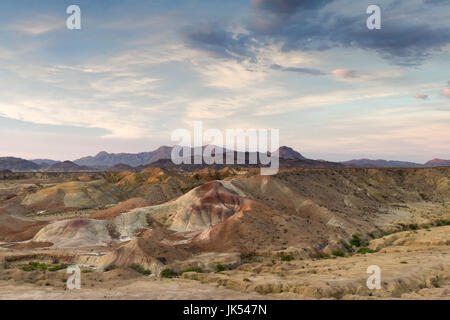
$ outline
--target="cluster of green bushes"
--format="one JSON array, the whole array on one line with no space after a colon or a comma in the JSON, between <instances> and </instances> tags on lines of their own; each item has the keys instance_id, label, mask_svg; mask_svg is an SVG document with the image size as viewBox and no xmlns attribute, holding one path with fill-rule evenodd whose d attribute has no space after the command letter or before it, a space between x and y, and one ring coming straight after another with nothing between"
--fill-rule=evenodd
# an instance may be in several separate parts
<instances>
[{"instance_id":1,"label":"cluster of green bushes","mask_svg":"<svg viewBox=\"0 0 450 320\"><path fill-rule=\"evenodd\" d=\"M339 250L335 250L331 253L335 256L338 257L344 257L345 255L343 251Z\"/></svg>"},{"instance_id":2,"label":"cluster of green bushes","mask_svg":"<svg viewBox=\"0 0 450 320\"><path fill-rule=\"evenodd\" d=\"M118 268L118 266L114 265L110 265L104 268L105 273L106 272L113 270Z\"/></svg>"},{"instance_id":3,"label":"cluster of green bushes","mask_svg":"<svg viewBox=\"0 0 450 320\"><path fill-rule=\"evenodd\" d=\"M53 272L55 271L62 270L67 268L67 265L65 264L56 264L48 268L48 270Z\"/></svg>"},{"instance_id":4,"label":"cluster of green bushes","mask_svg":"<svg viewBox=\"0 0 450 320\"><path fill-rule=\"evenodd\" d=\"M218 273L226 270L226 269L223 265L219 263L219 264L216 265L216 273Z\"/></svg>"},{"instance_id":5,"label":"cluster of green bushes","mask_svg":"<svg viewBox=\"0 0 450 320\"><path fill-rule=\"evenodd\" d=\"M146 269L142 266L138 264L135 263L131 265L130 268L144 275L150 275L153 273L150 270Z\"/></svg>"},{"instance_id":6,"label":"cluster of green bushes","mask_svg":"<svg viewBox=\"0 0 450 320\"><path fill-rule=\"evenodd\" d=\"M165 269L161 272L160 276L164 278L171 278L176 277L179 275L176 272L168 268L166 269Z\"/></svg>"},{"instance_id":7,"label":"cluster of green bushes","mask_svg":"<svg viewBox=\"0 0 450 320\"><path fill-rule=\"evenodd\" d=\"M373 250L368 248L369 242L367 241L363 241L357 234L353 234L351 238L348 243L344 242L343 244L349 254L354 252L354 248L358 248L356 252L364 254L368 253L372 253L376 251ZM333 255L338 256L344 256L342 251L338 250L334 252L333 251ZM371 237L374 238L374 236L372 233Z\"/></svg>"},{"instance_id":8,"label":"cluster of green bushes","mask_svg":"<svg viewBox=\"0 0 450 320\"><path fill-rule=\"evenodd\" d=\"M447 220L443 219L445 220L440 220L436 222L436 226L449 226L450 224L450 220Z\"/></svg>"},{"instance_id":9,"label":"cluster of green bushes","mask_svg":"<svg viewBox=\"0 0 450 320\"><path fill-rule=\"evenodd\" d=\"M163 270L162 271L160 275L160 276L164 278L173 278L178 276L181 274L188 272L204 273L205 272L203 269L199 268L189 268L185 270L178 273L171 269L167 268ZM225 266L224 266L220 263L216 265L216 273L218 273L226 270Z\"/></svg>"},{"instance_id":10,"label":"cluster of green bushes","mask_svg":"<svg viewBox=\"0 0 450 320\"><path fill-rule=\"evenodd\" d=\"M50 266L45 263L35 262L31 262L27 265L22 266L19 268L25 271L29 272L31 271L40 270L44 271L47 270L52 272L68 268L66 264L58 264L50 265Z\"/></svg>"},{"instance_id":11,"label":"cluster of green bushes","mask_svg":"<svg viewBox=\"0 0 450 320\"><path fill-rule=\"evenodd\" d=\"M204 273L204 271L200 268L189 268L181 272L181 274L187 272L193 272L200 273Z\"/></svg>"}]
</instances>

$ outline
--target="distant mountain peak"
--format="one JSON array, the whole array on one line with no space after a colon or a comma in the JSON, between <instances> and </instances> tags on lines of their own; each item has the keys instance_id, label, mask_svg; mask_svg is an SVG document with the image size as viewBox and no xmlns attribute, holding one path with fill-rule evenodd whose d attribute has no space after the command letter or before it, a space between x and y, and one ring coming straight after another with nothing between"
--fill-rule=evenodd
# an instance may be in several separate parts
<instances>
[{"instance_id":1,"label":"distant mountain peak","mask_svg":"<svg viewBox=\"0 0 450 320\"><path fill-rule=\"evenodd\" d=\"M282 146L275 152L277 152L279 157L285 159L299 159L301 160L306 159L305 157L298 152L293 149L293 148L286 146Z\"/></svg>"},{"instance_id":2,"label":"distant mountain peak","mask_svg":"<svg viewBox=\"0 0 450 320\"><path fill-rule=\"evenodd\" d=\"M427 166L450 166L450 160L440 159L438 158L434 158L426 163Z\"/></svg>"}]
</instances>

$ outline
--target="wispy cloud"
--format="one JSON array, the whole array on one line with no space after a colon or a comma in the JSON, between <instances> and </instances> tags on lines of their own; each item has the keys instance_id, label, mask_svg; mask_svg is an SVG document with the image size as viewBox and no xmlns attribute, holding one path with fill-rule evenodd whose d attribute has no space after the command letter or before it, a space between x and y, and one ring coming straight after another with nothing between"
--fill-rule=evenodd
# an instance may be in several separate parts
<instances>
[{"instance_id":1,"label":"wispy cloud","mask_svg":"<svg viewBox=\"0 0 450 320\"><path fill-rule=\"evenodd\" d=\"M65 24L65 20L63 19L50 16L36 15L38 16L33 16L28 19L24 19L9 26L9 29L15 31L30 35L42 35L59 29L60 30L64 28Z\"/></svg>"}]
</instances>

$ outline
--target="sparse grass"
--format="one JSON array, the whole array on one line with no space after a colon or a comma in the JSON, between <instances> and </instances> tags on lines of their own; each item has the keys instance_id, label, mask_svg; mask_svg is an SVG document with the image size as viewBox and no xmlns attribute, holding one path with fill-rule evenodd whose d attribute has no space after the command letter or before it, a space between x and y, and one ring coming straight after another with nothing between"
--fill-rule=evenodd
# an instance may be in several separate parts
<instances>
[{"instance_id":1,"label":"sparse grass","mask_svg":"<svg viewBox=\"0 0 450 320\"><path fill-rule=\"evenodd\" d=\"M281 261L289 261L293 260L293 257L290 255L282 255L281 257Z\"/></svg>"},{"instance_id":2,"label":"sparse grass","mask_svg":"<svg viewBox=\"0 0 450 320\"><path fill-rule=\"evenodd\" d=\"M225 271L225 267L221 264L220 263L216 265L216 273L218 273L224 271Z\"/></svg>"},{"instance_id":3,"label":"sparse grass","mask_svg":"<svg viewBox=\"0 0 450 320\"><path fill-rule=\"evenodd\" d=\"M344 257L345 255L343 251L339 250L335 250L331 253L335 256L338 257Z\"/></svg>"},{"instance_id":4,"label":"sparse grass","mask_svg":"<svg viewBox=\"0 0 450 320\"><path fill-rule=\"evenodd\" d=\"M181 274L184 273L189 272L204 273L204 271L200 268L189 268L181 272Z\"/></svg>"},{"instance_id":5,"label":"sparse grass","mask_svg":"<svg viewBox=\"0 0 450 320\"><path fill-rule=\"evenodd\" d=\"M60 269L54 269L57 268L61 265L57 265L49 266L45 263L35 262L31 262L27 265L21 266L20 269L27 272L39 270L44 271L48 270L49 271L55 271ZM63 269L67 267L66 265L62 265L65 267L61 269Z\"/></svg>"},{"instance_id":6,"label":"sparse grass","mask_svg":"<svg viewBox=\"0 0 450 320\"><path fill-rule=\"evenodd\" d=\"M54 265L51 267L47 269L52 272L53 272L65 269L67 268L67 265L65 264L58 264Z\"/></svg>"},{"instance_id":7,"label":"sparse grass","mask_svg":"<svg viewBox=\"0 0 450 320\"><path fill-rule=\"evenodd\" d=\"M161 272L160 276L164 278L172 278L178 276L178 274L172 270L168 268L166 269L165 269Z\"/></svg>"},{"instance_id":8,"label":"sparse grass","mask_svg":"<svg viewBox=\"0 0 450 320\"><path fill-rule=\"evenodd\" d=\"M135 263L131 265L130 268L144 275L151 275L152 272L150 270L146 269L142 266L138 264Z\"/></svg>"},{"instance_id":9,"label":"sparse grass","mask_svg":"<svg viewBox=\"0 0 450 320\"><path fill-rule=\"evenodd\" d=\"M321 260L322 259L330 259L330 256L322 253L319 253L313 258Z\"/></svg>"}]
</instances>

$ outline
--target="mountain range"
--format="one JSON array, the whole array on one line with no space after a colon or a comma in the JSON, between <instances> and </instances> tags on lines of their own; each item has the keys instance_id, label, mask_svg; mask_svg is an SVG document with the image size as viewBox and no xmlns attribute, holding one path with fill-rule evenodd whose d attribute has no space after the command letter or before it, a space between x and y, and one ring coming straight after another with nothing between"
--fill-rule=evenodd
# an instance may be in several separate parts
<instances>
[{"instance_id":1,"label":"mountain range","mask_svg":"<svg viewBox=\"0 0 450 320\"><path fill-rule=\"evenodd\" d=\"M226 164L222 165L208 165L204 164L196 165L175 165L171 160L171 154L173 147L167 146L162 146L152 152L130 153L110 153L103 151L94 156L88 156L72 161L65 161L61 162L49 159L38 159L28 160L12 157L0 157L0 170L9 170L13 172L31 172L35 171L50 172L71 172L94 171L98 170L107 171L139 171L149 167L157 167L165 169L173 169L185 171L190 171L202 169L208 167L219 169L227 166ZM409 168L450 166L450 160L434 159L429 161L424 164L402 161L396 161L379 159L375 160L367 159L357 159L341 162L330 162L323 160L314 160L306 158L300 153L290 147L282 146L277 150L280 160L280 167L340 167L344 166L363 167L378 167ZM234 158L241 156L248 160L251 153L234 152ZM228 153L233 151L226 150L224 154Z\"/></svg>"}]
</instances>

